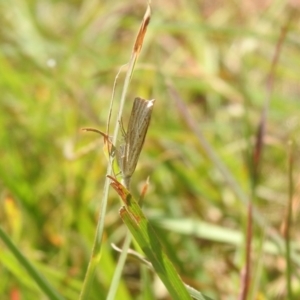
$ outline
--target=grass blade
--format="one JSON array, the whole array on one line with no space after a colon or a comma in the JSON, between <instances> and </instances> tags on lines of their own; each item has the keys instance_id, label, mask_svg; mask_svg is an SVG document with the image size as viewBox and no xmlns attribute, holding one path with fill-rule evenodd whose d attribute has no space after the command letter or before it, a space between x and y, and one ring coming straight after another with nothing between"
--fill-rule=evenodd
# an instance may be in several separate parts
<instances>
[{"instance_id":1,"label":"grass blade","mask_svg":"<svg viewBox=\"0 0 300 300\"><path fill-rule=\"evenodd\" d=\"M37 284L46 295L52 300L63 300L64 298L60 295L57 292L50 284L36 269L29 261L19 250L10 239L3 229L0 226L0 237L4 243L14 255L20 263L27 271L29 275Z\"/></svg>"},{"instance_id":2,"label":"grass blade","mask_svg":"<svg viewBox=\"0 0 300 300\"><path fill-rule=\"evenodd\" d=\"M120 216L129 229L132 234L147 257L152 264L156 272L168 290L173 299L191 299L191 298L184 284L181 280L174 267L164 252L155 232L149 222L144 215L138 204L124 186L119 183L115 179L111 178L113 187L118 193L122 199L125 205L120 210Z\"/></svg>"}]
</instances>

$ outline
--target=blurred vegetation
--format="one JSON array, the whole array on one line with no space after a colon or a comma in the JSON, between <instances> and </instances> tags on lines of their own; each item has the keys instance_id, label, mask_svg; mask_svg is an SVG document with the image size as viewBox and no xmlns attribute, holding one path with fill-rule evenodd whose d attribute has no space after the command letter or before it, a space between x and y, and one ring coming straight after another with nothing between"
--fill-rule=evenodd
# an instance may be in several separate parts
<instances>
[{"instance_id":1,"label":"blurred vegetation","mask_svg":"<svg viewBox=\"0 0 300 300\"><path fill-rule=\"evenodd\" d=\"M263 107L269 91L267 83L274 54L284 26L289 23L274 73L273 92L269 110L259 179L252 204L276 234L281 235L287 209L290 182L288 174L289 140L295 141L295 154L299 153L300 119L300 62L299 1L166 1L152 3L152 18L132 80L125 110L127 116L135 96L156 99L151 124L137 170L132 179L132 191L137 196L149 175L151 182L142 208L152 222L170 257L185 282L215 299L237 299L241 288L241 274L245 264L245 240L247 220L247 207L228 184L215 163L210 160L194 133L185 122L167 88L166 81L170 79L205 138L234 178L245 195L251 196L251 176L247 153L251 150ZM107 165L99 137L79 129L89 126L105 130L114 80L120 66L127 62L146 6L146 1L95 1L13 0L0 2L0 127L0 175L1 225L19 249L66 299L77 299L90 257ZM254 222L252 258L252 276L249 299L287 299L286 258L270 241L268 231ZM119 217L120 202L115 192L111 191L105 225L105 243L91 299L105 299L119 254L110 247L111 242L122 246L126 230ZM0 294L5 299L45 299L41 291L1 241ZM143 282L138 261L128 259L120 286L118 299L143 299ZM295 189L292 200L291 244L299 251L299 158L295 155L293 180ZM291 273L294 298L300 299L300 259L294 255ZM156 299L169 299L154 274L150 274ZM113 115L114 120L124 77L123 73L118 77ZM270 247L266 250L262 245L268 241Z\"/></svg>"}]
</instances>

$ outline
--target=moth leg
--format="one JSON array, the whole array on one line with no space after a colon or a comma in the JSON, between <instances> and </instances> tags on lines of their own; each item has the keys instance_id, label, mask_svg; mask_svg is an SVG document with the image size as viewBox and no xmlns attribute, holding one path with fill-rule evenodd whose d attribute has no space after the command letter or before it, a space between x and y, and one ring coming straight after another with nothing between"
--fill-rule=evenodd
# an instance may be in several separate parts
<instances>
[{"instance_id":1,"label":"moth leg","mask_svg":"<svg viewBox=\"0 0 300 300\"><path fill-rule=\"evenodd\" d=\"M126 133L123 122L123 121L122 117L119 121L121 133L124 139L126 140L127 133Z\"/></svg>"}]
</instances>

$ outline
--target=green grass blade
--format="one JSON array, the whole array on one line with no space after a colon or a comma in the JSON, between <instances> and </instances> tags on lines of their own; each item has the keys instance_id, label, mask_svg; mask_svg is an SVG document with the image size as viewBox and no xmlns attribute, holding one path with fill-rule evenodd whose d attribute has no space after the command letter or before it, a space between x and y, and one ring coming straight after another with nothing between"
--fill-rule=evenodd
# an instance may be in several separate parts
<instances>
[{"instance_id":1,"label":"green grass blade","mask_svg":"<svg viewBox=\"0 0 300 300\"><path fill-rule=\"evenodd\" d=\"M162 281L165 285L173 299L191 299L191 298L175 269L167 257L164 253L159 241L158 240L154 231L147 220L140 214L135 215L135 216L127 211L125 207L122 207L120 211L120 215L122 219L127 226L134 237L148 258L151 262L155 270ZM136 216L139 220L139 223L135 218ZM136 212L136 209L133 210Z\"/></svg>"},{"instance_id":2,"label":"green grass blade","mask_svg":"<svg viewBox=\"0 0 300 300\"><path fill-rule=\"evenodd\" d=\"M36 269L26 258L19 250L10 239L3 229L0 226L0 237L4 243L9 249L20 263L27 271L28 273L31 277L46 295L52 300L63 300L64 298L60 295L58 293L50 284Z\"/></svg>"},{"instance_id":3,"label":"green grass blade","mask_svg":"<svg viewBox=\"0 0 300 300\"><path fill-rule=\"evenodd\" d=\"M114 274L110 287L109 292L106 299L108 300L112 300L116 298L115 297L118 287L119 282L122 274L123 268L124 267L127 255L127 249L129 249L131 242L131 237L129 233L127 233L124 243L123 248L124 251L122 251L115 271Z\"/></svg>"},{"instance_id":4,"label":"green grass blade","mask_svg":"<svg viewBox=\"0 0 300 300\"><path fill-rule=\"evenodd\" d=\"M125 204L125 206L120 209L120 216L129 229L132 234L147 257L160 278L165 285L173 299L191 299L191 298L188 292L174 267L164 252L155 232L149 222L144 215L138 204L127 190L118 182L114 180L112 184L121 197Z\"/></svg>"}]
</instances>

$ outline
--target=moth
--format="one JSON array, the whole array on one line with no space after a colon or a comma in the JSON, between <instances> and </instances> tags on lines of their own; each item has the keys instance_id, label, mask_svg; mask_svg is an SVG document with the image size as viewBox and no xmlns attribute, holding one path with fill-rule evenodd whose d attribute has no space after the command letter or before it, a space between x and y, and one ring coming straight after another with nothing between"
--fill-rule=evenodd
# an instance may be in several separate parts
<instances>
[{"instance_id":1,"label":"moth","mask_svg":"<svg viewBox=\"0 0 300 300\"><path fill-rule=\"evenodd\" d=\"M117 158L118 162L122 175L125 186L129 189L130 180L134 172L142 149L145 141L145 137L147 133L151 118L153 107L155 100L147 100L139 97L135 97L134 101L128 124L127 130L124 135L124 142L119 148L117 152Z\"/></svg>"}]
</instances>

